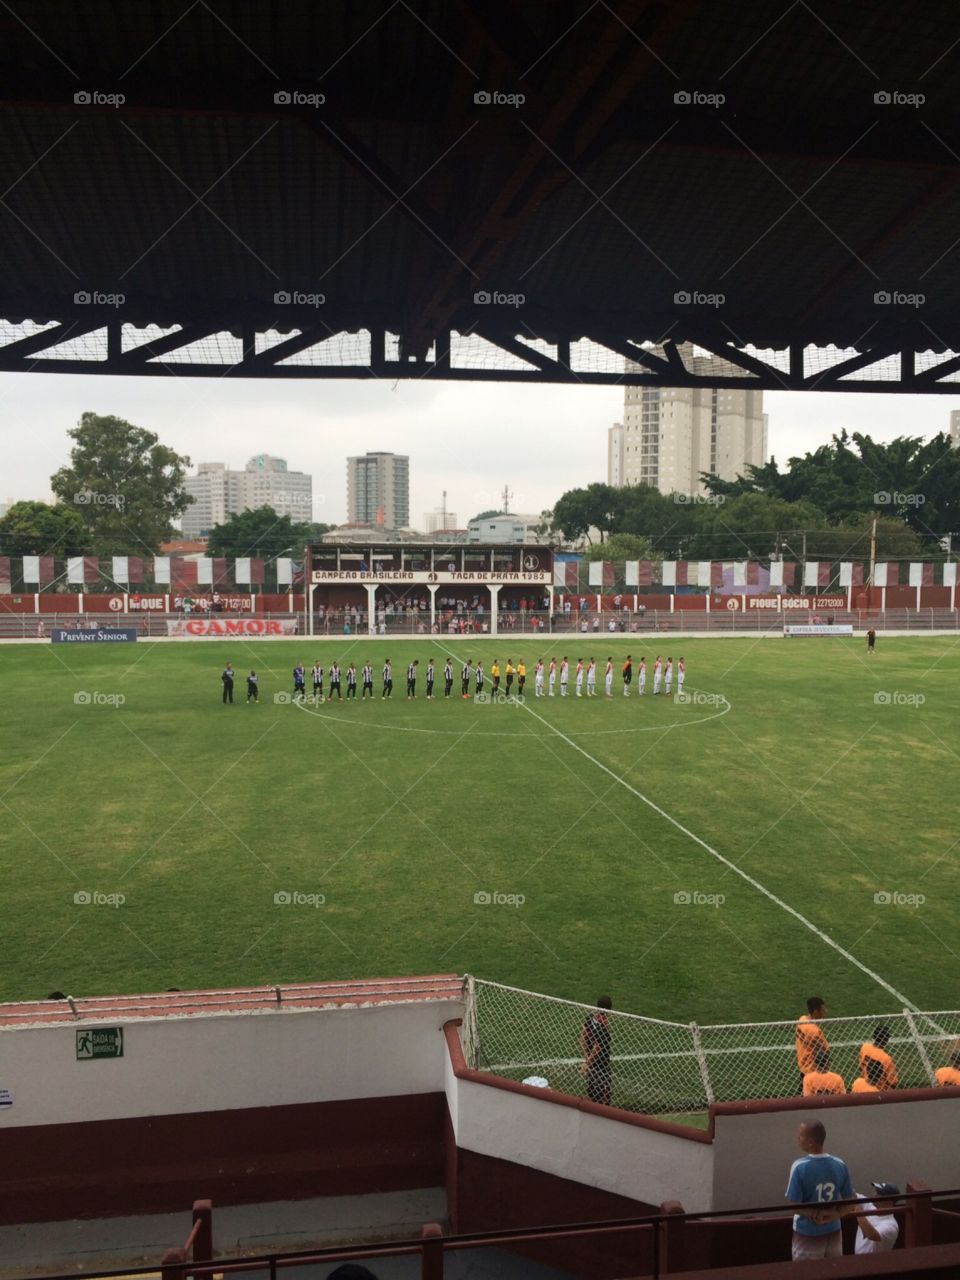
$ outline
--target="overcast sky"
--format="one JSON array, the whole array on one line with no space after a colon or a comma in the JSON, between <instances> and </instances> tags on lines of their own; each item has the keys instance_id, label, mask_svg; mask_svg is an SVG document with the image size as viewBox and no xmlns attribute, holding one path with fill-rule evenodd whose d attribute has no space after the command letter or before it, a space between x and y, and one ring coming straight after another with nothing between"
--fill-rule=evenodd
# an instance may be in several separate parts
<instances>
[{"instance_id":1,"label":"overcast sky","mask_svg":"<svg viewBox=\"0 0 960 1280\"><path fill-rule=\"evenodd\" d=\"M346 456L371 450L389 450L410 455L412 525L422 527L423 514L439 506L443 489L462 526L481 509L499 507L504 484L513 492L511 510L537 512L552 505L564 490L606 478L607 427L622 418L623 390L613 388L409 381L289 381L28 374L0 374L0 424L6 444L0 487L0 500L49 497L49 476L69 458L68 432L85 410L116 415L156 432L162 441L197 462L220 461L239 469L255 453L266 452L286 458L290 467L314 475L314 519L336 524L346 520ZM769 418L769 448L779 461L817 446L843 427L886 441L902 434L929 436L948 428L950 410L960 407L960 397L776 392L764 396Z\"/></svg>"}]
</instances>

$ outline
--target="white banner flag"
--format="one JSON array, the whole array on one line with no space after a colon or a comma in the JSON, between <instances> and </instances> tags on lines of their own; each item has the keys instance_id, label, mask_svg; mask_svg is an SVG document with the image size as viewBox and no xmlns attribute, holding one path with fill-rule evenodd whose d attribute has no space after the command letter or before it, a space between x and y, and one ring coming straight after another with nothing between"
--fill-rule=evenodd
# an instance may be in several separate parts
<instances>
[{"instance_id":1,"label":"white banner flag","mask_svg":"<svg viewBox=\"0 0 960 1280\"><path fill-rule=\"evenodd\" d=\"M67 580L69 584L76 585L84 583L84 566L83 557L67 557Z\"/></svg>"},{"instance_id":2,"label":"white banner flag","mask_svg":"<svg viewBox=\"0 0 960 1280\"><path fill-rule=\"evenodd\" d=\"M554 586L563 588L566 584L566 576L565 572L566 566L565 561L555 560L554 565Z\"/></svg>"},{"instance_id":3,"label":"white banner flag","mask_svg":"<svg viewBox=\"0 0 960 1280\"><path fill-rule=\"evenodd\" d=\"M943 564L943 587L955 588L957 584L957 562L951 562Z\"/></svg>"},{"instance_id":4,"label":"white banner flag","mask_svg":"<svg viewBox=\"0 0 960 1280\"><path fill-rule=\"evenodd\" d=\"M202 557L197 562L197 585L212 586L213 582L213 560L207 557Z\"/></svg>"},{"instance_id":5,"label":"white banner flag","mask_svg":"<svg viewBox=\"0 0 960 1280\"><path fill-rule=\"evenodd\" d=\"M733 565L733 582L734 586L745 586L747 581L747 561L736 561Z\"/></svg>"},{"instance_id":6,"label":"white banner flag","mask_svg":"<svg viewBox=\"0 0 960 1280\"><path fill-rule=\"evenodd\" d=\"M885 588L887 584L888 569L887 562L876 562L874 569L874 576L873 585L877 587Z\"/></svg>"},{"instance_id":7,"label":"white banner flag","mask_svg":"<svg viewBox=\"0 0 960 1280\"><path fill-rule=\"evenodd\" d=\"M115 582L129 585L129 556L112 556L112 577Z\"/></svg>"},{"instance_id":8,"label":"white banner flag","mask_svg":"<svg viewBox=\"0 0 960 1280\"><path fill-rule=\"evenodd\" d=\"M169 585L171 580L170 575L170 556L161 556L159 557L154 557L154 579L155 583L160 584Z\"/></svg>"},{"instance_id":9,"label":"white banner flag","mask_svg":"<svg viewBox=\"0 0 960 1280\"><path fill-rule=\"evenodd\" d=\"M784 579L783 570L783 559L773 559L770 563L770 587L782 587Z\"/></svg>"},{"instance_id":10,"label":"white banner flag","mask_svg":"<svg viewBox=\"0 0 960 1280\"><path fill-rule=\"evenodd\" d=\"M278 557L277 562L277 583L278 587L284 585L288 586L292 583L293 577L293 562L291 557Z\"/></svg>"},{"instance_id":11,"label":"white banner flag","mask_svg":"<svg viewBox=\"0 0 960 1280\"><path fill-rule=\"evenodd\" d=\"M697 584L701 587L711 587L711 561L701 561L697 563Z\"/></svg>"},{"instance_id":12,"label":"white banner flag","mask_svg":"<svg viewBox=\"0 0 960 1280\"><path fill-rule=\"evenodd\" d=\"M40 557L35 555L25 555L23 558L23 578L25 583L39 584L40 576Z\"/></svg>"},{"instance_id":13,"label":"white banner flag","mask_svg":"<svg viewBox=\"0 0 960 1280\"><path fill-rule=\"evenodd\" d=\"M242 557L235 560L235 581L237 585L250 585L250 557Z\"/></svg>"},{"instance_id":14,"label":"white banner flag","mask_svg":"<svg viewBox=\"0 0 960 1280\"><path fill-rule=\"evenodd\" d=\"M677 561L672 561L664 560L662 564L662 586L676 587L676 575Z\"/></svg>"},{"instance_id":15,"label":"white banner flag","mask_svg":"<svg viewBox=\"0 0 960 1280\"><path fill-rule=\"evenodd\" d=\"M912 587L918 587L922 586L923 563L917 562L911 562L909 565L909 585Z\"/></svg>"},{"instance_id":16,"label":"white banner flag","mask_svg":"<svg viewBox=\"0 0 960 1280\"><path fill-rule=\"evenodd\" d=\"M600 561L590 561L588 568L588 582L590 586L597 586L602 587L603 583L603 563Z\"/></svg>"},{"instance_id":17,"label":"white banner flag","mask_svg":"<svg viewBox=\"0 0 960 1280\"><path fill-rule=\"evenodd\" d=\"M635 587L639 586L639 560L628 560L625 564L625 585Z\"/></svg>"},{"instance_id":18,"label":"white banner flag","mask_svg":"<svg viewBox=\"0 0 960 1280\"><path fill-rule=\"evenodd\" d=\"M816 588L819 584L819 562L813 561L807 561L804 570L804 586Z\"/></svg>"},{"instance_id":19,"label":"white banner flag","mask_svg":"<svg viewBox=\"0 0 960 1280\"><path fill-rule=\"evenodd\" d=\"M839 576L838 583L841 588L848 588L852 586L852 570L853 566L852 562L841 562L839 568Z\"/></svg>"}]
</instances>

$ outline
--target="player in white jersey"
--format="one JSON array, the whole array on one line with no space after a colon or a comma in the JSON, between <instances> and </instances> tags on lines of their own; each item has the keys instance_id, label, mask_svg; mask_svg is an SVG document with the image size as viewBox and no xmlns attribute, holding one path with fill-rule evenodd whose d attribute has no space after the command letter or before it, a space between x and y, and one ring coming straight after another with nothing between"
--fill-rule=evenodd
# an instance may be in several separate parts
<instances>
[{"instance_id":1,"label":"player in white jersey","mask_svg":"<svg viewBox=\"0 0 960 1280\"><path fill-rule=\"evenodd\" d=\"M549 665L549 685L548 696L551 697L555 696L556 670L556 660L552 658Z\"/></svg>"},{"instance_id":2,"label":"player in white jersey","mask_svg":"<svg viewBox=\"0 0 960 1280\"><path fill-rule=\"evenodd\" d=\"M582 658L577 661L575 684L576 697L582 697L582 690L584 675L584 666Z\"/></svg>"},{"instance_id":3,"label":"player in white jersey","mask_svg":"<svg viewBox=\"0 0 960 1280\"><path fill-rule=\"evenodd\" d=\"M565 655L560 663L560 697L567 697L567 691L569 672L569 664Z\"/></svg>"},{"instance_id":4,"label":"player in white jersey","mask_svg":"<svg viewBox=\"0 0 960 1280\"><path fill-rule=\"evenodd\" d=\"M646 668L645 657L641 656L638 666L638 696L645 696L646 676Z\"/></svg>"},{"instance_id":5,"label":"player in white jersey","mask_svg":"<svg viewBox=\"0 0 960 1280\"><path fill-rule=\"evenodd\" d=\"M535 697L544 697L544 664L542 658L537 660L535 668Z\"/></svg>"},{"instance_id":6,"label":"player in white jersey","mask_svg":"<svg viewBox=\"0 0 960 1280\"><path fill-rule=\"evenodd\" d=\"M668 697L671 693L673 675L673 662L672 657L668 655L666 663L664 681L665 693Z\"/></svg>"},{"instance_id":7,"label":"player in white jersey","mask_svg":"<svg viewBox=\"0 0 960 1280\"><path fill-rule=\"evenodd\" d=\"M682 695L685 677L685 666L683 657L678 658L677 673L677 681L678 695Z\"/></svg>"},{"instance_id":8,"label":"player in white jersey","mask_svg":"<svg viewBox=\"0 0 960 1280\"><path fill-rule=\"evenodd\" d=\"M655 661L654 670L653 691L654 695L660 694L662 675L662 661L658 654Z\"/></svg>"},{"instance_id":9,"label":"player in white jersey","mask_svg":"<svg viewBox=\"0 0 960 1280\"><path fill-rule=\"evenodd\" d=\"M586 679L586 691L587 697L596 697L596 664L595 659L591 657L587 666Z\"/></svg>"},{"instance_id":10,"label":"player in white jersey","mask_svg":"<svg viewBox=\"0 0 960 1280\"><path fill-rule=\"evenodd\" d=\"M606 665L604 686L606 697L612 697L612 687L614 671L613 662L612 658L608 658Z\"/></svg>"}]
</instances>

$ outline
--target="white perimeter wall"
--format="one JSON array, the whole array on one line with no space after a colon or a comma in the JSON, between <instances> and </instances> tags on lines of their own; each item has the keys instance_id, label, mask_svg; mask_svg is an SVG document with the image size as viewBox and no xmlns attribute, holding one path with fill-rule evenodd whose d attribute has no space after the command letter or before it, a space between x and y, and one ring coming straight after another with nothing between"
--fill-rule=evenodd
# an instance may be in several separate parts
<instances>
[{"instance_id":1,"label":"white perimeter wall","mask_svg":"<svg viewBox=\"0 0 960 1280\"><path fill-rule=\"evenodd\" d=\"M658 1204L667 1199L679 1199L689 1212L712 1209L713 1149L707 1144L602 1117L570 1106L456 1078L448 1061L446 1071L447 1100L458 1147L484 1155L509 1161L647 1203Z\"/></svg>"},{"instance_id":2,"label":"white perimeter wall","mask_svg":"<svg viewBox=\"0 0 960 1280\"><path fill-rule=\"evenodd\" d=\"M801 1120L819 1118L827 1130L826 1151L846 1160L856 1190L868 1192L871 1181L891 1181L904 1189L908 1180L923 1179L936 1189L960 1188L960 1098L923 1101L715 1117L713 1209L749 1208L778 1203L784 1196L790 1167L800 1153L795 1137Z\"/></svg>"},{"instance_id":3,"label":"white perimeter wall","mask_svg":"<svg viewBox=\"0 0 960 1280\"><path fill-rule=\"evenodd\" d=\"M443 1091L445 1051L443 1022L463 1014L459 1001L437 1001L358 1008L267 1012L149 1021L137 1019L124 1023L124 1055L121 1059L76 1060L76 1031L123 1020L0 1030L0 1089L14 1090L15 1105L0 1112L0 1128L235 1109Z\"/></svg>"}]
</instances>

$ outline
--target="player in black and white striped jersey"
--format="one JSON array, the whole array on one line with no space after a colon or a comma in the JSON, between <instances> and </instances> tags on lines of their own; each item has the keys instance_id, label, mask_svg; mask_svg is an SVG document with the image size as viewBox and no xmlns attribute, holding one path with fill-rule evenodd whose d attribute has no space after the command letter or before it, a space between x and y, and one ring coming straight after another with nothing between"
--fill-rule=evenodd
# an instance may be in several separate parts
<instances>
[{"instance_id":1,"label":"player in black and white striped jersey","mask_svg":"<svg viewBox=\"0 0 960 1280\"><path fill-rule=\"evenodd\" d=\"M464 700L470 698L470 682L472 671L471 664L471 660L467 659L462 666L461 675L461 695Z\"/></svg>"},{"instance_id":2,"label":"player in black and white striped jersey","mask_svg":"<svg viewBox=\"0 0 960 1280\"><path fill-rule=\"evenodd\" d=\"M369 692L370 699L373 698L373 666L368 662L364 664L361 672L362 686L361 700L365 700Z\"/></svg>"},{"instance_id":3,"label":"player in black and white striped jersey","mask_svg":"<svg viewBox=\"0 0 960 1280\"><path fill-rule=\"evenodd\" d=\"M416 695L415 691L418 665L418 660L414 660L408 664L407 675L407 699L415 699Z\"/></svg>"},{"instance_id":4,"label":"player in black and white striped jersey","mask_svg":"<svg viewBox=\"0 0 960 1280\"><path fill-rule=\"evenodd\" d=\"M330 690L329 698L332 700L335 694L338 699L342 699L341 690L341 668L338 662L333 662L329 668Z\"/></svg>"},{"instance_id":5,"label":"player in black and white striped jersey","mask_svg":"<svg viewBox=\"0 0 960 1280\"><path fill-rule=\"evenodd\" d=\"M357 674L355 665L351 662L347 670L347 698L356 700Z\"/></svg>"},{"instance_id":6,"label":"player in black and white striped jersey","mask_svg":"<svg viewBox=\"0 0 960 1280\"><path fill-rule=\"evenodd\" d=\"M426 696L428 700L433 700L433 691L435 679L435 664L432 658L428 662L426 670Z\"/></svg>"},{"instance_id":7,"label":"player in black and white striped jersey","mask_svg":"<svg viewBox=\"0 0 960 1280\"><path fill-rule=\"evenodd\" d=\"M392 676L392 665L390 659L386 658L384 664L382 671L382 698L390 698L392 694L393 683Z\"/></svg>"},{"instance_id":8,"label":"player in black and white striped jersey","mask_svg":"<svg viewBox=\"0 0 960 1280\"><path fill-rule=\"evenodd\" d=\"M451 660L448 658L445 663L443 675L444 675L444 698L450 698L453 682L453 666Z\"/></svg>"}]
</instances>

